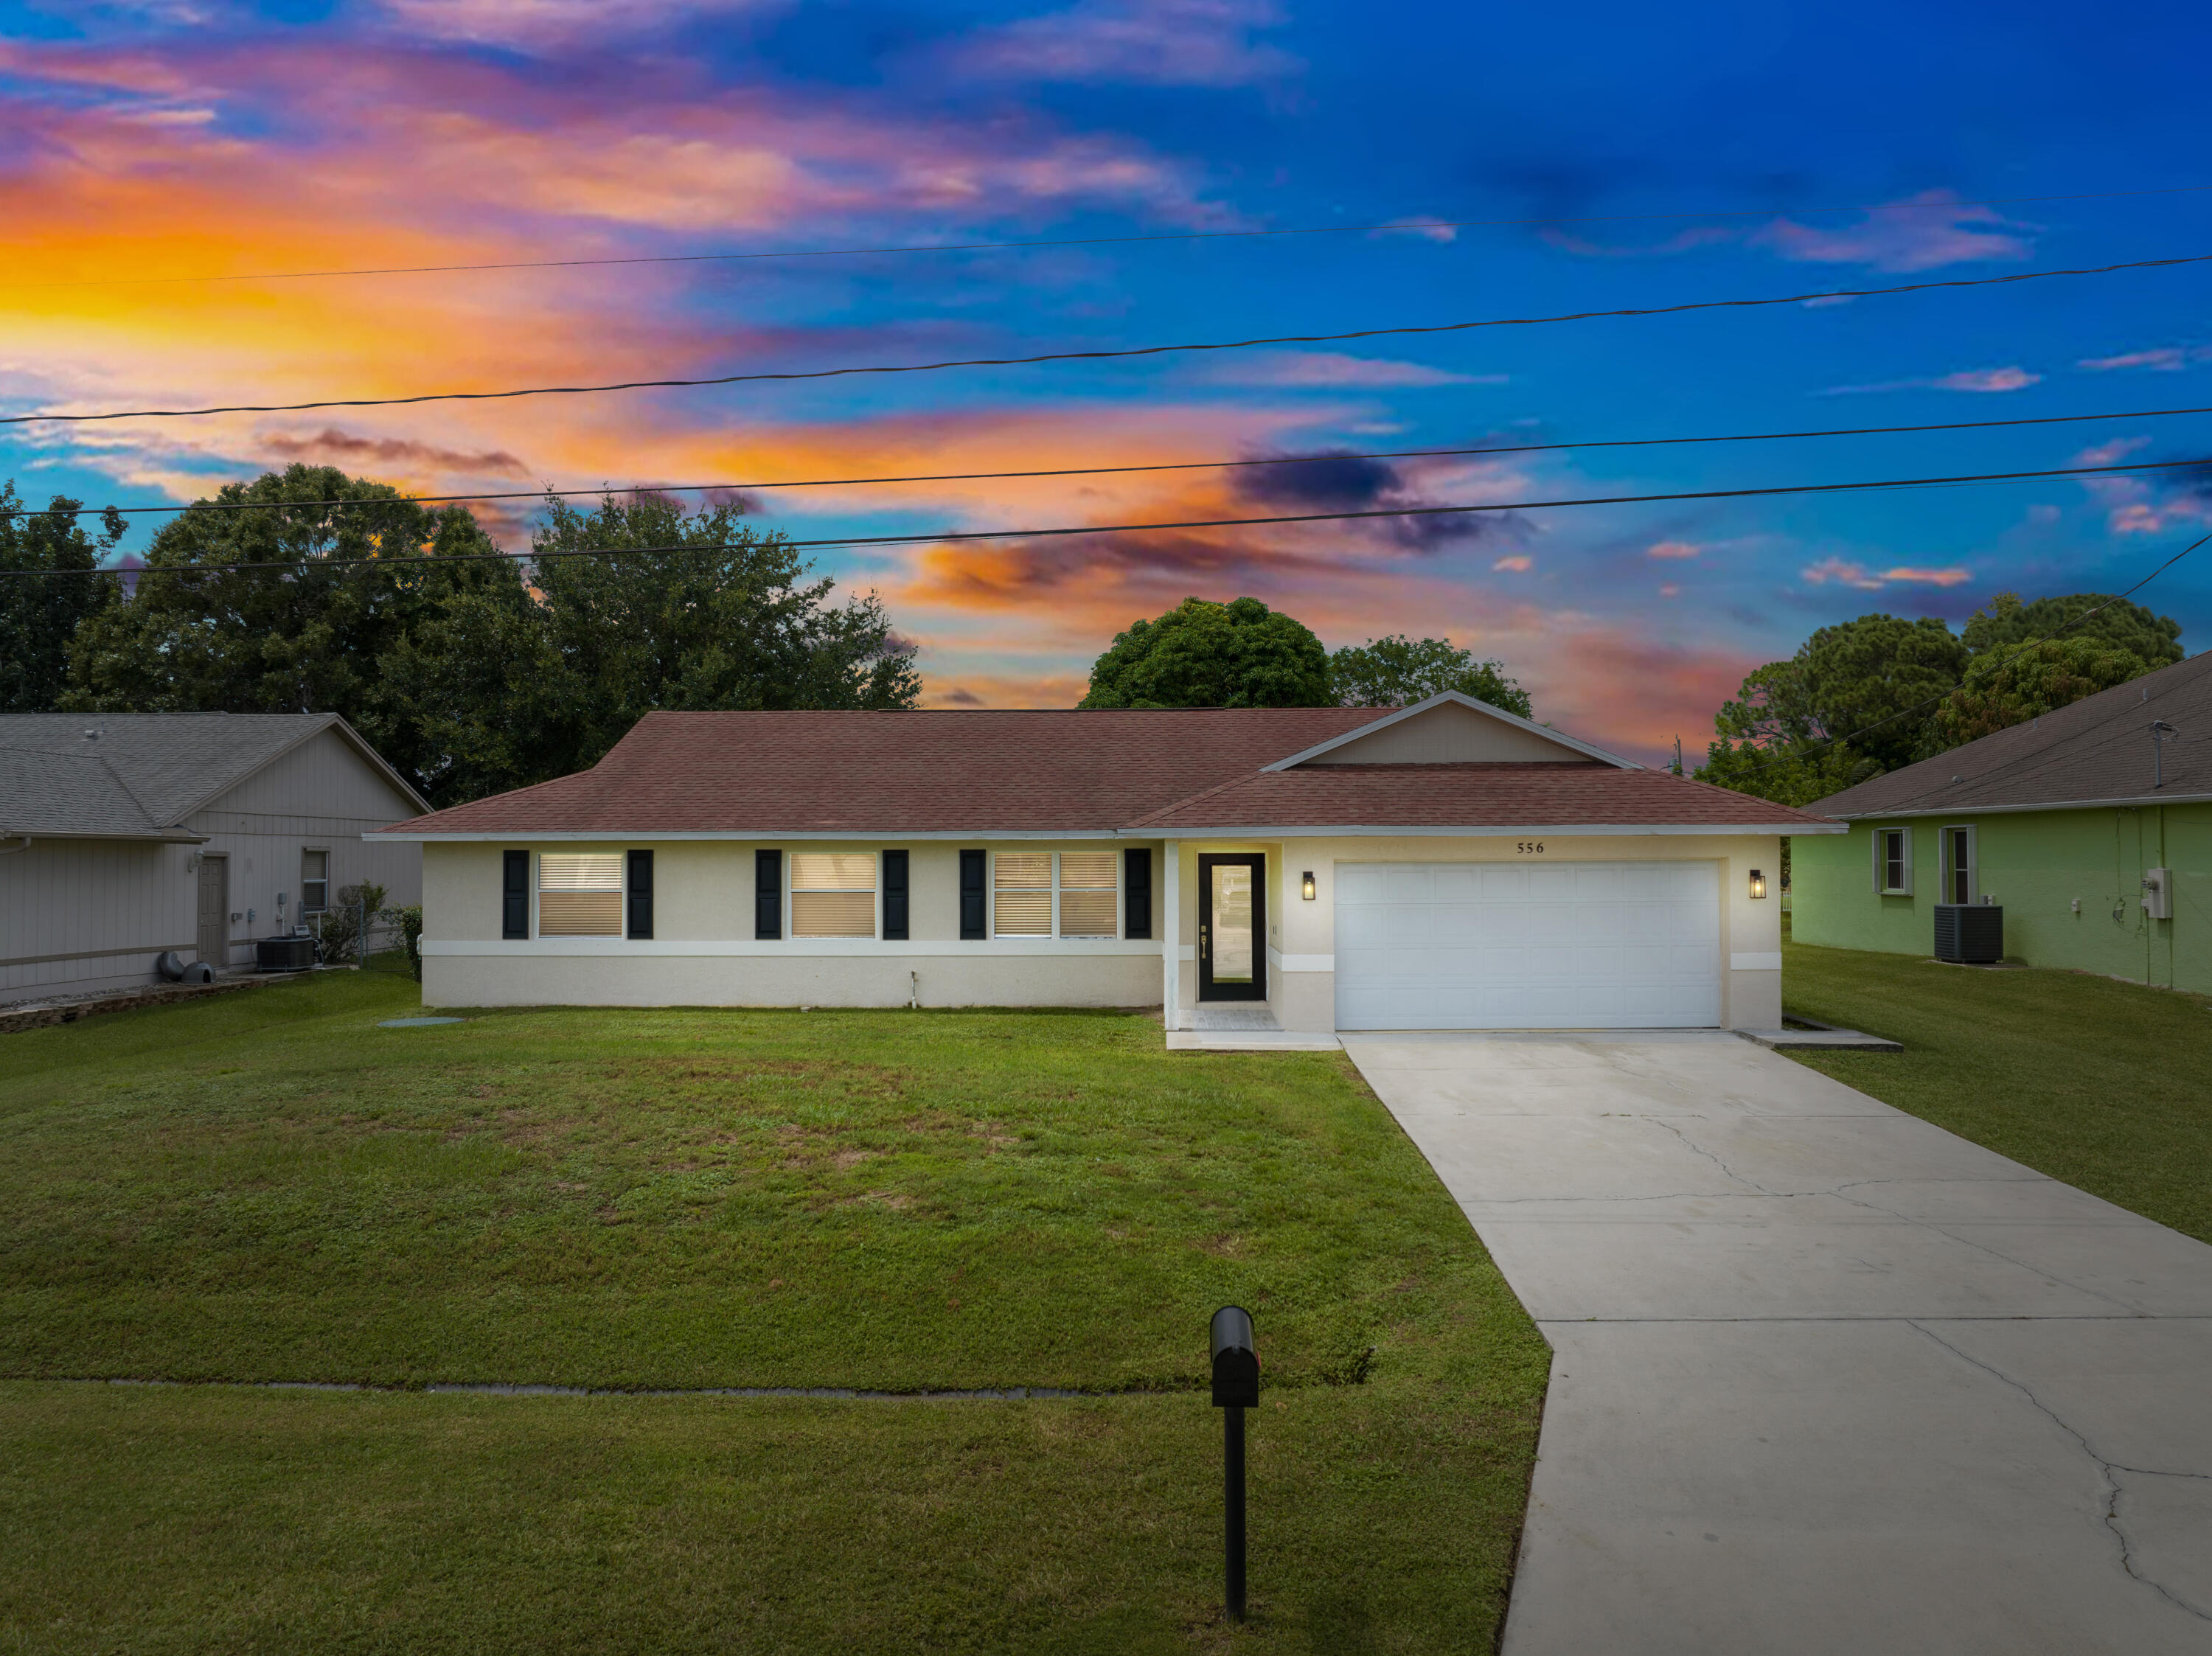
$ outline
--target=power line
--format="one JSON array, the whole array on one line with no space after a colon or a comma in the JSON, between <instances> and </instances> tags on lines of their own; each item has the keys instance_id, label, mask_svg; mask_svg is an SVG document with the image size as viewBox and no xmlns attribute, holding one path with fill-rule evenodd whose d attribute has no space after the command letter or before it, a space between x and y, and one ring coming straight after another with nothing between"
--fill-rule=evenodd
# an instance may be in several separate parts
<instances>
[{"instance_id":1,"label":"power line","mask_svg":"<svg viewBox=\"0 0 2212 1656\"><path fill-rule=\"evenodd\" d=\"M1978 668L1970 665L1958 686L1908 707L1844 736L1831 737L1811 748L1778 755L1749 768L1755 771L1814 756L1833 747L1844 744L1902 719L1939 704L1973 678ZM2209 532L2172 556L2121 593L2066 621L2042 638L2023 640L2010 655L1988 664L1990 669L2008 664L2039 643L2050 641L2100 612L2128 598L2173 565L2212 540Z\"/></svg>"},{"instance_id":2,"label":"power line","mask_svg":"<svg viewBox=\"0 0 2212 1656\"><path fill-rule=\"evenodd\" d=\"M939 474L879 476L636 486L619 490L608 487L412 496L345 498L324 500L240 500L108 507L82 507L58 513L29 507L0 509L0 517L102 517L111 511L125 515L442 504L629 494L688 493L1049 478L1322 464L1334 461L1505 456L1567 451L1733 443L2014 428L2212 414L2212 405L1917 424L1707 435L1374 452L1362 451L1139 464Z\"/></svg>"},{"instance_id":3,"label":"power line","mask_svg":"<svg viewBox=\"0 0 2212 1656\"><path fill-rule=\"evenodd\" d=\"M1618 504L1667 502L1953 486L2161 470L2210 465L2212 460L2194 458L2103 466L1637 494L1390 508L1115 525L1087 525L989 531L942 531L782 541L794 550L1077 537L1201 529L1448 516ZM0 576L236 573L313 567L390 567L396 573L471 561L537 562L555 557L619 556L740 550L748 542L620 548L554 549L514 553L425 555L391 558L273 560L224 565L159 564L100 570L25 569L0 571Z\"/></svg>"},{"instance_id":4,"label":"power line","mask_svg":"<svg viewBox=\"0 0 2212 1656\"><path fill-rule=\"evenodd\" d=\"M1941 210L2058 202L2142 197L2203 192L2212 185L2141 191L2071 193L1962 201L1948 199L1854 205L1602 215L1557 215L1498 219L1414 219L1359 224L837 248L477 262L445 264L64 280L0 284L0 291L301 280L525 270L758 261L1084 246L1551 225L1673 221L1787 216L1793 214Z\"/></svg>"},{"instance_id":5,"label":"power line","mask_svg":"<svg viewBox=\"0 0 2212 1656\"><path fill-rule=\"evenodd\" d=\"M1212 352L1285 345L1343 343L1378 337L1452 334L1487 328L1530 326L1565 322L1804 304L1810 301L2001 285L2212 262L2212 253L2122 262L2102 266L2048 270L1980 278L1950 279L1858 289L1826 289L1782 296L1693 301L1666 306L1618 308L1535 317L1490 318L1439 325L1397 325L1329 333L1048 353L1007 358L957 359L915 364L853 366L823 369L530 387L490 391L450 391L391 397L326 398L286 404L222 405L189 409L143 409L86 414L40 413L0 417L0 426L48 422L79 424L138 418L186 418L225 414L303 411L334 408L409 406L441 402L508 400L529 397L584 395L647 389L698 388L752 383L819 380L850 376L906 374L963 368L1029 366L1051 362L1133 359L1178 353Z\"/></svg>"}]
</instances>

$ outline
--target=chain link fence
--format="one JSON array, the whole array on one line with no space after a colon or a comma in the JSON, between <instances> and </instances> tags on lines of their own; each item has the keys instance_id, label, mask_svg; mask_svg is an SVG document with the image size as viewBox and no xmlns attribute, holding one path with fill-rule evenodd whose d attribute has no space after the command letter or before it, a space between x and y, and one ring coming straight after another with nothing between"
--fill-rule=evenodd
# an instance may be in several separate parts
<instances>
[{"instance_id":1,"label":"chain link fence","mask_svg":"<svg viewBox=\"0 0 2212 1656\"><path fill-rule=\"evenodd\" d=\"M317 915L311 925L321 965L350 964L365 970L389 972L420 978L421 907L389 907L386 889L380 885L366 883L342 888L333 906Z\"/></svg>"}]
</instances>

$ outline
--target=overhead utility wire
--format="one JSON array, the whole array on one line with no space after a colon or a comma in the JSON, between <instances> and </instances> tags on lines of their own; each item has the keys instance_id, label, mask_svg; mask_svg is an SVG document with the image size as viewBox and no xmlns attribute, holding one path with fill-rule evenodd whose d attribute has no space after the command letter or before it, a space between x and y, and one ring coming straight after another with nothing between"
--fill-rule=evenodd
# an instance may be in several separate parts
<instances>
[{"instance_id":1,"label":"overhead utility wire","mask_svg":"<svg viewBox=\"0 0 2212 1656\"><path fill-rule=\"evenodd\" d=\"M59 512L25 506L0 509L0 518L104 516L111 511L123 515L428 505L630 494L668 494L1048 478L1322 464L1334 461L1499 456L1579 450L1775 441L1790 440L1998 428L2212 414L2212 405L1918 424L1708 435L1376 452L1358 451L1140 464L994 471L647 485L410 496L348 498L325 500L240 500L104 507L81 507Z\"/></svg>"},{"instance_id":2,"label":"overhead utility wire","mask_svg":"<svg viewBox=\"0 0 2212 1656\"><path fill-rule=\"evenodd\" d=\"M406 406L442 402L507 400L530 397L583 395L634 390L708 387L750 383L820 380L848 376L904 374L963 368L1028 366L1050 362L1133 359L1178 353L1212 352L1285 345L1340 343L1381 337L1452 334L1482 329L1802 304L1812 301L1999 285L2210 263L2212 253L2122 262L2102 266L2057 269L1979 278L1948 279L1858 289L1826 289L1781 296L1692 301L1665 306L1617 308L1543 316L1480 319L1447 324L1395 325L1339 332L1036 354L1019 357L960 359L902 365L865 365L802 371L764 372L696 378L669 378L589 385L538 386L490 391L447 391L392 397L328 398L286 404L222 405L189 409L143 409L85 414L40 413L0 417L0 426L50 422L85 423L139 418L186 418L223 414L302 411L333 408Z\"/></svg>"},{"instance_id":3,"label":"overhead utility wire","mask_svg":"<svg viewBox=\"0 0 2212 1656\"><path fill-rule=\"evenodd\" d=\"M1757 497L1949 486L2148 471L2212 465L2212 458L2189 459L2008 472L1650 494L1109 525L1087 525L989 531L942 531L787 540L781 543L795 550L1092 536L1180 530L1449 516L1590 506ZM0 577L170 573L192 574L382 565L408 573L453 563L477 561L538 562L550 558L696 553L739 549L745 543L709 543L630 548L552 549L515 553L423 555L390 558L272 560L224 565L159 564L101 570L40 568L0 570Z\"/></svg>"},{"instance_id":4,"label":"overhead utility wire","mask_svg":"<svg viewBox=\"0 0 2212 1656\"><path fill-rule=\"evenodd\" d=\"M884 255L1118 245L1587 223L1656 222L1856 212L1947 209L2071 201L2127 198L2203 192L2212 185L2141 191L2076 193L1980 199L1911 201L1871 204L1601 215L1556 215L1500 219L1417 219L1356 224L951 243L894 245L852 248L764 251L482 262L443 264L69 280L0 283L0 291L67 288L296 280L524 270L862 257Z\"/></svg>"},{"instance_id":5,"label":"overhead utility wire","mask_svg":"<svg viewBox=\"0 0 2212 1656\"><path fill-rule=\"evenodd\" d=\"M2051 640L2100 612L2128 598L2171 567L2212 540L2212 533L2208 533L2172 555L2121 593L2068 620L2039 639L2025 640L2009 655L1989 664L1990 670L2006 664L2040 643ZM1748 768L1762 771L1777 764L1812 757L1833 747L1845 743L1947 700L1953 691L1944 691L1843 736L1831 737L1810 749L1779 755ZM1963 687L1975 676L1978 668L1970 667L1954 690ZM1923 794L1911 797L1916 799L1928 797Z\"/></svg>"}]
</instances>

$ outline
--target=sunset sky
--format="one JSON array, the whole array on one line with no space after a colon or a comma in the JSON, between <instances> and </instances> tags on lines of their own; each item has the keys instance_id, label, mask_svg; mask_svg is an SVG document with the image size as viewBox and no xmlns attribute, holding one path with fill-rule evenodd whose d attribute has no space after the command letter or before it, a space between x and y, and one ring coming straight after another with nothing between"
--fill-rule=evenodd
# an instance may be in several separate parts
<instances>
[{"instance_id":1,"label":"sunset sky","mask_svg":"<svg viewBox=\"0 0 2212 1656\"><path fill-rule=\"evenodd\" d=\"M2200 84L2212 17L2200 7L1308 4L1258 0L1077 0L1063 6L418 0L252 6L211 0L5 7L0 165L8 235L0 393L7 414L358 397L1091 349L1802 293L2212 252L2212 191ZM489 403L0 429L0 468L27 497L159 503L305 458L428 493L1099 465L1982 419L2212 404L2211 265L1946 292L1128 361ZM1188 595L1261 597L1340 646L1386 632L1442 634L1504 660L1549 721L1643 757L1704 743L1717 699L1816 626L1874 610L1960 619L1999 591L2118 591L2212 525L2212 483L2179 475L1881 493L824 552L822 570L880 593L921 651L928 705L1068 706L1112 633ZM2212 416L2018 430L947 484L751 490L764 524L807 537L1135 522L1979 472L2212 454ZM299 279L275 272L1240 232L1408 220L1484 221L1459 228ZM2185 623L2187 648L2212 640L2212 547L2141 595ZM527 509L484 514L510 546L526 543Z\"/></svg>"}]
</instances>

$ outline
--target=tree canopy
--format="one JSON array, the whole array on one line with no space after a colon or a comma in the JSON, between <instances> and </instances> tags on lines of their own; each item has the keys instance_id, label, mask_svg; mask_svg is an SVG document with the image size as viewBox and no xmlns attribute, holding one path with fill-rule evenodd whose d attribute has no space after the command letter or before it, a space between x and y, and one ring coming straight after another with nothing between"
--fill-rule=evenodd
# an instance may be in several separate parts
<instances>
[{"instance_id":1,"label":"tree canopy","mask_svg":"<svg viewBox=\"0 0 2212 1656\"><path fill-rule=\"evenodd\" d=\"M464 508L431 512L386 485L348 476L336 469L295 464L191 505L155 534L132 599L88 614L71 641L66 707L90 711L337 712L414 786L434 799L443 761L412 709L387 678L380 664L456 593L522 591L518 572L505 561L459 561L454 556L498 550Z\"/></svg>"},{"instance_id":2,"label":"tree canopy","mask_svg":"<svg viewBox=\"0 0 2212 1656\"><path fill-rule=\"evenodd\" d=\"M66 686L69 645L85 619L120 600L118 578L99 569L100 560L118 543L127 525L112 507L102 517L98 537L87 535L77 515L82 501L55 494L44 513L25 510L11 482L0 486L0 572L61 571L0 579L0 713L38 713L55 710Z\"/></svg>"},{"instance_id":3,"label":"tree canopy","mask_svg":"<svg viewBox=\"0 0 2212 1656\"><path fill-rule=\"evenodd\" d=\"M1984 658L1935 710L1923 730L1923 756L1931 755L2037 717L2152 670L2152 665L2136 654L2095 638L2069 635L2002 650Z\"/></svg>"},{"instance_id":4,"label":"tree canopy","mask_svg":"<svg viewBox=\"0 0 2212 1656\"><path fill-rule=\"evenodd\" d=\"M1525 719L1533 717L1529 696L1496 659L1476 659L1472 651L1437 637L1413 640L1401 634L1369 640L1364 646L1340 647L1329 657L1330 678L1339 704L1348 706L1405 706L1446 690L1455 690Z\"/></svg>"},{"instance_id":5,"label":"tree canopy","mask_svg":"<svg viewBox=\"0 0 2212 1656\"><path fill-rule=\"evenodd\" d=\"M2179 642L2181 623L2136 604L2102 594L2080 593L2045 597L2024 604L2015 593L2000 593L1986 610L1978 610L1964 624L1963 641L1978 658L1996 648L2054 636L2093 640L2132 654L2146 664L2145 670L2179 662L2185 654Z\"/></svg>"},{"instance_id":6,"label":"tree canopy","mask_svg":"<svg viewBox=\"0 0 2212 1656\"><path fill-rule=\"evenodd\" d=\"M912 645L897 636L872 593L831 603L832 580L808 579L809 567L778 533L758 533L732 505L711 506L692 513L662 495L608 496L588 513L552 499L532 543L532 591L515 585L454 595L386 662L386 674L450 768L443 786L459 798L526 785L589 767L650 711L913 707L921 692ZM614 556L569 555L581 551L681 548Z\"/></svg>"},{"instance_id":7,"label":"tree canopy","mask_svg":"<svg viewBox=\"0 0 2212 1656\"><path fill-rule=\"evenodd\" d=\"M1911 621L1879 613L1816 630L1791 658L1756 668L1716 716L1716 737L1696 775L1702 779L1789 804L1808 804L1866 779L2028 719L2182 658L2179 623L2138 606L2092 594L2058 595L2025 604L2008 592L1973 616L1959 635L1933 616ZM2109 604L2097 616L2054 638L2049 634L2098 606Z\"/></svg>"},{"instance_id":8,"label":"tree canopy","mask_svg":"<svg viewBox=\"0 0 2212 1656\"><path fill-rule=\"evenodd\" d=\"M1331 686L1329 658L1314 633L1293 619L1248 596L1224 604L1191 597L1155 621L1139 620L1116 637L1092 666L1089 690L1079 706L1087 708L1306 707L1337 705Z\"/></svg>"}]
</instances>

